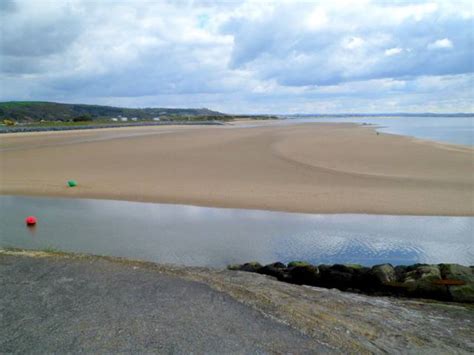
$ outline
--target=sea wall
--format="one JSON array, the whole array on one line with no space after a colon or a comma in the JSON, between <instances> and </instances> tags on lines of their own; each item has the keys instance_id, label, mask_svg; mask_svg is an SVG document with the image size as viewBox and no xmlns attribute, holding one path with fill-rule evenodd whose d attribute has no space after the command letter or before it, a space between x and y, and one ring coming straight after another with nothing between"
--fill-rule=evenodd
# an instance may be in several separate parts
<instances>
[{"instance_id":1,"label":"sea wall","mask_svg":"<svg viewBox=\"0 0 474 355\"><path fill-rule=\"evenodd\" d=\"M30 126L26 125L10 126L0 126L0 133L13 133L34 132L57 131L63 131L92 129L111 128L131 127L152 126L181 125L224 125L225 123L218 121L161 121L163 122L130 123L104 124L100 124L61 126Z\"/></svg>"},{"instance_id":2,"label":"sea wall","mask_svg":"<svg viewBox=\"0 0 474 355\"><path fill-rule=\"evenodd\" d=\"M230 265L227 269L259 273L275 277L281 281L296 284L338 289L344 291L349 291L374 295L387 295L420 298L468 303L474 303L474 266L469 267L456 264L440 264L436 265L422 264L417 264L406 266L393 266L389 264L376 265L370 268L359 265L312 265L308 263L299 261L294 261L287 264L277 262L263 266L257 262L247 263L239 265Z\"/></svg>"}]
</instances>

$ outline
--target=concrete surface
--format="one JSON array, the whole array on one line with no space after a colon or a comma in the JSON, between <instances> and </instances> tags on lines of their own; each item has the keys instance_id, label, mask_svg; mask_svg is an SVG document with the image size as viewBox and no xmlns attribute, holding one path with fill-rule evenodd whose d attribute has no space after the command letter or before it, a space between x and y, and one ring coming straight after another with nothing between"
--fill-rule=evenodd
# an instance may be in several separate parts
<instances>
[{"instance_id":1,"label":"concrete surface","mask_svg":"<svg viewBox=\"0 0 474 355\"><path fill-rule=\"evenodd\" d=\"M113 353L117 352L204 353L285 353L289 352L304 353L316 351L320 352L327 349L311 338L281 323L265 317L259 312L236 301L226 294L216 291L201 283L189 281L148 270L139 269L98 259L85 261L77 260L36 258L1 255L0 260L0 353L54 353L76 352Z\"/></svg>"},{"instance_id":2,"label":"concrete surface","mask_svg":"<svg viewBox=\"0 0 474 355\"><path fill-rule=\"evenodd\" d=\"M474 353L474 306L465 304L368 296L314 287L291 285L263 275L237 271L164 265L123 259L45 252L0 250L0 352L35 353L93 352L220 353L334 353L469 354Z\"/></svg>"}]
</instances>

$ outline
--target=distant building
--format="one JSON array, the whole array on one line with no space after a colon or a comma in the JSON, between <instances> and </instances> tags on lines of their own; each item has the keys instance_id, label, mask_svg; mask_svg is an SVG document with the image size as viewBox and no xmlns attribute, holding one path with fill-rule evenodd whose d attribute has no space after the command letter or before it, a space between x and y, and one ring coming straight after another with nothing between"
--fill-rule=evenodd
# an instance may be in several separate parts
<instances>
[{"instance_id":1,"label":"distant building","mask_svg":"<svg viewBox=\"0 0 474 355\"><path fill-rule=\"evenodd\" d=\"M131 119L132 121L136 121L139 119L136 117L132 117Z\"/></svg>"},{"instance_id":2,"label":"distant building","mask_svg":"<svg viewBox=\"0 0 474 355\"><path fill-rule=\"evenodd\" d=\"M111 118L111 121L117 122L118 120L118 118Z\"/></svg>"},{"instance_id":3,"label":"distant building","mask_svg":"<svg viewBox=\"0 0 474 355\"><path fill-rule=\"evenodd\" d=\"M161 120L160 117L155 117L154 116L153 121L160 121Z\"/></svg>"},{"instance_id":4,"label":"distant building","mask_svg":"<svg viewBox=\"0 0 474 355\"><path fill-rule=\"evenodd\" d=\"M128 121L128 118L126 117L120 117L120 119L123 123L124 122Z\"/></svg>"}]
</instances>

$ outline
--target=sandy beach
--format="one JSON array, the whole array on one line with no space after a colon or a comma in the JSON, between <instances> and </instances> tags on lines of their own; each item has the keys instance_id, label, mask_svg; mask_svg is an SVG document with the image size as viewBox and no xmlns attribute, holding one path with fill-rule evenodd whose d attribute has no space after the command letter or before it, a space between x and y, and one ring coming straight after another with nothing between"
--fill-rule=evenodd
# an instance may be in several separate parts
<instances>
[{"instance_id":1,"label":"sandy beach","mask_svg":"<svg viewBox=\"0 0 474 355\"><path fill-rule=\"evenodd\" d=\"M114 199L187 204L221 207L244 208L317 213L355 213L433 215L474 215L474 149L467 147L425 142L408 137L376 133L372 127L352 124L324 123L289 125L276 125L266 122L253 127L223 126L189 127L150 127L107 129L83 131L6 134L0 136L0 194L13 194ZM65 184L69 178L79 182L79 187L69 188Z\"/></svg>"}]
</instances>

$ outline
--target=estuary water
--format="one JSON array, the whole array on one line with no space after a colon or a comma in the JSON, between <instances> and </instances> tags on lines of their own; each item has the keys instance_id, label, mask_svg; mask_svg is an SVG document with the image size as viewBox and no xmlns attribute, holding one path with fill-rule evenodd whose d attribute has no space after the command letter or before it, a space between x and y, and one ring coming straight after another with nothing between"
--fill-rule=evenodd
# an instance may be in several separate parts
<instances>
[{"instance_id":1,"label":"estuary water","mask_svg":"<svg viewBox=\"0 0 474 355\"><path fill-rule=\"evenodd\" d=\"M264 263L279 261L303 260L315 263L359 263L367 266L388 262L394 264L431 263L452 262L468 265L474 264L474 217L443 217L346 214L310 214L275 212L254 210L213 208L179 205L103 200L0 196L0 247L11 247L36 249L53 248L67 251L124 257L166 263L195 266L224 267L229 264L246 262L254 260ZM24 218L29 215L38 217L38 225L33 228L25 227Z\"/></svg>"},{"instance_id":2,"label":"estuary water","mask_svg":"<svg viewBox=\"0 0 474 355\"><path fill-rule=\"evenodd\" d=\"M328 117L319 116L300 118L290 117L289 122L349 122L363 124L371 124L379 126L378 131L387 133L410 136L421 139L463 145L474 146L474 115L470 116L457 117L441 116L374 116L340 117L336 116Z\"/></svg>"}]
</instances>

